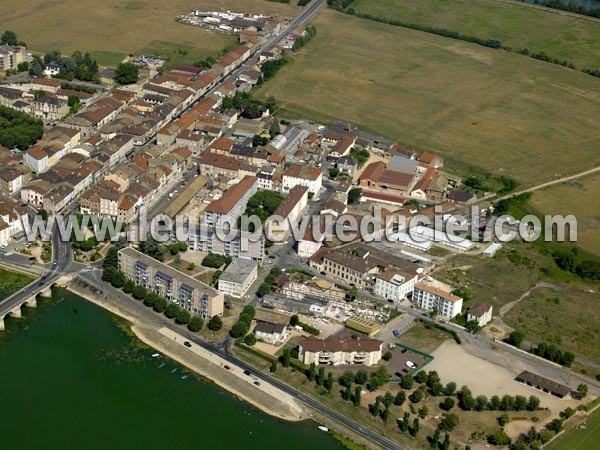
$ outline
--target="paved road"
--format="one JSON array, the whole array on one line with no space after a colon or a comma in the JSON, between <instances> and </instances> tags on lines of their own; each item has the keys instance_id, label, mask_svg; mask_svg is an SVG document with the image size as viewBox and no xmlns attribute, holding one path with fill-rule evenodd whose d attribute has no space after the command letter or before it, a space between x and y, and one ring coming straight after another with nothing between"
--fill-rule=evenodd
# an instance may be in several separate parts
<instances>
[{"instance_id":1,"label":"paved road","mask_svg":"<svg viewBox=\"0 0 600 450\"><path fill-rule=\"evenodd\" d=\"M371 429L360 424L316 400L281 381L269 375L259 371L253 366L239 359L231 353L229 346L222 343L216 345L205 341L177 325L162 315L155 313L140 302L136 302L122 292L101 281L101 270L79 273L81 279L108 295L127 303L129 309L134 309L136 313L154 323L158 323L161 327L165 327L183 336L188 340L234 364L245 370L249 370L264 383L269 383L287 393L307 406L351 429L368 439L387 449L404 450L402 446L380 435Z\"/></svg>"},{"instance_id":2,"label":"paved road","mask_svg":"<svg viewBox=\"0 0 600 450\"><path fill-rule=\"evenodd\" d=\"M36 280L18 292L4 300L0 304L0 318L4 318L6 314L22 304L27 300L36 295L48 286L57 281L62 274L76 269L77 264L71 261L70 248L70 243L61 241L57 226L55 228L52 238L54 253L54 261L50 264L46 266L47 270L42 279Z\"/></svg>"}]
</instances>

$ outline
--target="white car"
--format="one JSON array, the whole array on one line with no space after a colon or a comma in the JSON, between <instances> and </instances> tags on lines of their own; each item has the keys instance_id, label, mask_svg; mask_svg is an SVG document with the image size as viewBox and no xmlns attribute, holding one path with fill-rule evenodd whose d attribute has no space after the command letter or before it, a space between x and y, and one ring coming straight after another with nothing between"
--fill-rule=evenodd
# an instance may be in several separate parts
<instances>
[{"instance_id":1,"label":"white car","mask_svg":"<svg viewBox=\"0 0 600 450\"><path fill-rule=\"evenodd\" d=\"M416 369L417 367L417 365L411 361L406 361L405 365L411 369Z\"/></svg>"}]
</instances>

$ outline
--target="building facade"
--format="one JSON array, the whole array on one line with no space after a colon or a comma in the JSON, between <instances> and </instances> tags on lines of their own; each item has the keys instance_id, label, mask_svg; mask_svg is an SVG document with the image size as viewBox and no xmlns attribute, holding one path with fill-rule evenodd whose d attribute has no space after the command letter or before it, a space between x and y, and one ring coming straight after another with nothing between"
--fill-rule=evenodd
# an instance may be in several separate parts
<instances>
[{"instance_id":1,"label":"building facade","mask_svg":"<svg viewBox=\"0 0 600 450\"><path fill-rule=\"evenodd\" d=\"M187 310L206 319L223 315L224 295L194 278L188 276L132 248L125 248L119 251L119 268L127 278L161 296Z\"/></svg>"},{"instance_id":2,"label":"building facade","mask_svg":"<svg viewBox=\"0 0 600 450\"><path fill-rule=\"evenodd\" d=\"M322 340L315 337L310 337L299 342L299 358L304 364L309 365L314 362L317 365L331 365L335 366L346 365L359 365L372 366L376 364L380 361L382 355L383 341L362 337L355 339L348 336L341 339L330 337Z\"/></svg>"},{"instance_id":3,"label":"building facade","mask_svg":"<svg viewBox=\"0 0 600 450\"><path fill-rule=\"evenodd\" d=\"M439 314L450 319L461 313L462 307L463 299L451 293L451 286L428 277L415 285L413 294L412 301L418 304L423 309L431 311L437 310Z\"/></svg>"},{"instance_id":4,"label":"building facade","mask_svg":"<svg viewBox=\"0 0 600 450\"><path fill-rule=\"evenodd\" d=\"M258 271L258 263L255 261L236 258L232 262L223 272L219 279L218 286L218 290L224 294L239 298L242 297L257 277Z\"/></svg>"}]
</instances>

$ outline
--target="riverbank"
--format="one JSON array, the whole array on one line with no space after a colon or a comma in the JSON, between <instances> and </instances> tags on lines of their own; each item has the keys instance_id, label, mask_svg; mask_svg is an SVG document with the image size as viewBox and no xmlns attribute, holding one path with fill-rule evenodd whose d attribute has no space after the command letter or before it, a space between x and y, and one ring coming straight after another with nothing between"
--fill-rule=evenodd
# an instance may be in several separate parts
<instances>
[{"instance_id":1,"label":"riverbank","mask_svg":"<svg viewBox=\"0 0 600 450\"><path fill-rule=\"evenodd\" d=\"M118 300L94 291L78 280L68 283L64 282L59 284L67 287L70 291L92 303L128 321L134 334L144 343L199 374L208 378L216 384L269 415L288 421L299 421L311 418L310 414L288 394L267 383L261 383L259 387L253 384L255 380L250 376L244 375L242 369L230 363L200 347L193 344L191 349L182 345L186 339L180 334L161 326L158 321L144 317ZM229 366L230 370L224 369L225 364Z\"/></svg>"}]
</instances>

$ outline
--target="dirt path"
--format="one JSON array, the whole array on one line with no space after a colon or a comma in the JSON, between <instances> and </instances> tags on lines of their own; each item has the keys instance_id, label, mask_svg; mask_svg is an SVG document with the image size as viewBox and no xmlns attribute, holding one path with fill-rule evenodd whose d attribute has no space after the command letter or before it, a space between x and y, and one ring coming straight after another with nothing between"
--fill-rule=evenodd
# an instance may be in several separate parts
<instances>
[{"instance_id":1,"label":"dirt path","mask_svg":"<svg viewBox=\"0 0 600 450\"><path fill-rule=\"evenodd\" d=\"M525 193L529 192L533 192L553 185L577 179L600 171L600 166L593 168L588 170L574 175L562 177L558 179L543 183L529 188L514 192L498 198L498 200L508 199L519 195Z\"/></svg>"},{"instance_id":2,"label":"dirt path","mask_svg":"<svg viewBox=\"0 0 600 450\"><path fill-rule=\"evenodd\" d=\"M524 293L517 299L502 306L499 311L499 316L502 317L521 301L528 296L535 290L539 288L547 288L552 289L558 292L563 291L560 287L551 283L540 281L534 285L534 286Z\"/></svg>"}]
</instances>

